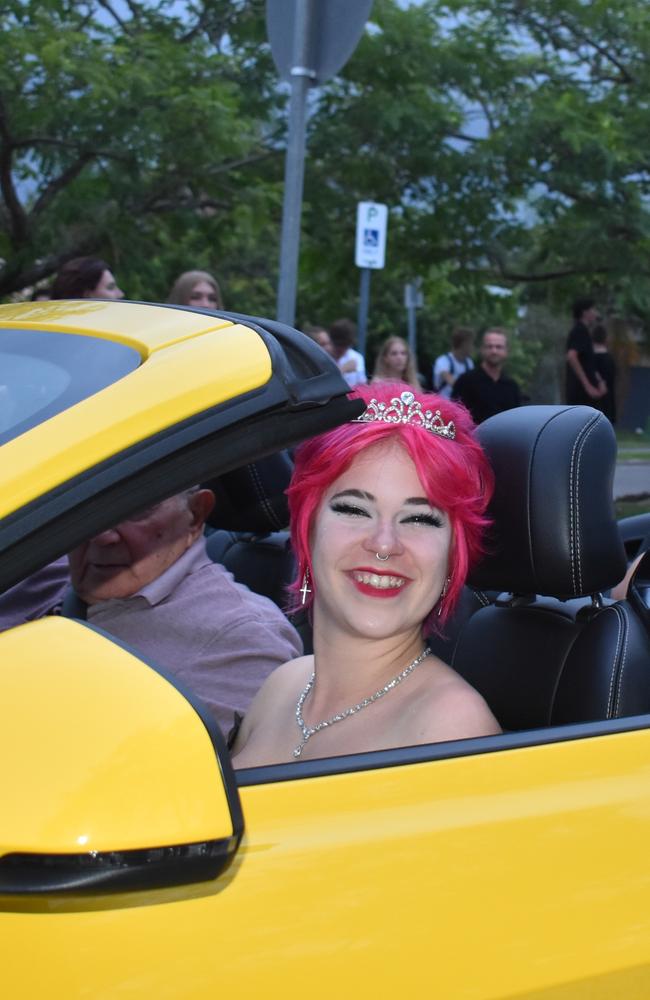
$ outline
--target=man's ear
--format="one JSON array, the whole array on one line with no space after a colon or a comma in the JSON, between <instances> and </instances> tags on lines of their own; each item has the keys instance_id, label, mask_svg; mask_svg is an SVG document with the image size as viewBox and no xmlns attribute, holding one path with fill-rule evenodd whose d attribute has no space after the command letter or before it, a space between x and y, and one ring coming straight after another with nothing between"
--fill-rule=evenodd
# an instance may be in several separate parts
<instances>
[{"instance_id":1,"label":"man's ear","mask_svg":"<svg viewBox=\"0 0 650 1000\"><path fill-rule=\"evenodd\" d=\"M202 488L190 494L188 498L188 506L192 515L192 527L197 528L199 532L203 530L204 525L215 504L215 496L212 490Z\"/></svg>"}]
</instances>

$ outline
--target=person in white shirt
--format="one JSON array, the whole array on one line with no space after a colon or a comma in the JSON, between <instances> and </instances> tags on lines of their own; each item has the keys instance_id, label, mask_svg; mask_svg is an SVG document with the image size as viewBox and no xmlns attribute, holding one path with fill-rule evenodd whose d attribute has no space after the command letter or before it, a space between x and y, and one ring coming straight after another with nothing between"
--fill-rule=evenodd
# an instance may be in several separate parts
<instances>
[{"instance_id":1,"label":"person in white shirt","mask_svg":"<svg viewBox=\"0 0 650 1000\"><path fill-rule=\"evenodd\" d=\"M349 386L353 388L367 382L364 356L352 348L356 338L356 326L351 320L344 318L335 321L330 327L329 332L333 350L333 356Z\"/></svg>"},{"instance_id":2,"label":"person in white shirt","mask_svg":"<svg viewBox=\"0 0 650 1000\"><path fill-rule=\"evenodd\" d=\"M435 362L433 370L433 388L436 393L446 398L450 398L453 386L456 380L460 375L473 369L474 365L471 355L474 344L474 333L471 329L463 327L456 327L452 333L451 342L451 351L438 357Z\"/></svg>"}]
</instances>

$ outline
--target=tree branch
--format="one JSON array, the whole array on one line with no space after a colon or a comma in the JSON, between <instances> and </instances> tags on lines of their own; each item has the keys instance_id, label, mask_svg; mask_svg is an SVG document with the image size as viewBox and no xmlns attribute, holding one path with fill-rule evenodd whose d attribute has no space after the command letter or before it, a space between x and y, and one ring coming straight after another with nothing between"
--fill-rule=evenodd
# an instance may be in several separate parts
<instances>
[{"instance_id":1,"label":"tree branch","mask_svg":"<svg viewBox=\"0 0 650 1000\"><path fill-rule=\"evenodd\" d=\"M94 235L79 240L59 253L34 262L25 268L18 264L13 265L9 264L0 270L0 298L33 285L57 272L67 260L96 251L98 241Z\"/></svg>"},{"instance_id":2,"label":"tree branch","mask_svg":"<svg viewBox=\"0 0 650 1000\"><path fill-rule=\"evenodd\" d=\"M621 82L629 84L636 84L638 81L633 77L625 66L607 49L592 39L578 27L567 22L564 17L559 16L558 20L560 25L568 32L573 35L576 39L591 48L614 66L615 66L621 75Z\"/></svg>"},{"instance_id":3,"label":"tree branch","mask_svg":"<svg viewBox=\"0 0 650 1000\"><path fill-rule=\"evenodd\" d=\"M553 30L553 25L547 21L537 19L531 12L522 10L520 4L514 4L513 17L520 20L535 31L538 37L550 42L555 51L573 51L574 55L580 55L575 50L576 46L585 45L597 52L601 57L617 68L621 78L613 77L613 82L636 85L638 81L630 72L617 55L612 54L610 50L593 39L577 25L568 20L565 16L559 15L556 20L556 25L561 31ZM566 33L563 37L561 33L562 29Z\"/></svg>"},{"instance_id":4,"label":"tree branch","mask_svg":"<svg viewBox=\"0 0 650 1000\"><path fill-rule=\"evenodd\" d=\"M88 162L94 160L94 154L90 152L84 152L76 162L72 164L50 182L47 185L36 200L29 214L30 218L36 218L43 213L59 192L69 185L81 172Z\"/></svg>"},{"instance_id":5,"label":"tree branch","mask_svg":"<svg viewBox=\"0 0 650 1000\"><path fill-rule=\"evenodd\" d=\"M479 144L483 143L487 140L483 137L467 135L462 133L448 132L445 136L450 139L455 139L473 144Z\"/></svg>"},{"instance_id":6,"label":"tree branch","mask_svg":"<svg viewBox=\"0 0 650 1000\"><path fill-rule=\"evenodd\" d=\"M27 216L18 195L14 184L12 171L13 147L4 101L0 97L0 188L4 201L13 246L19 246L27 240L28 227Z\"/></svg>"},{"instance_id":7,"label":"tree branch","mask_svg":"<svg viewBox=\"0 0 650 1000\"><path fill-rule=\"evenodd\" d=\"M126 34L130 34L130 27L118 14L107 0L98 0L98 4L112 16L115 21Z\"/></svg>"},{"instance_id":8,"label":"tree branch","mask_svg":"<svg viewBox=\"0 0 650 1000\"><path fill-rule=\"evenodd\" d=\"M488 270L476 269L474 273L483 274L492 280L503 280L514 283L540 283L552 281L567 277L587 275L608 275L617 273L617 268L612 266L582 267L568 267L542 273L510 270L508 267L497 262L496 270ZM646 276L650 276L650 269L644 268L638 272Z\"/></svg>"},{"instance_id":9,"label":"tree branch","mask_svg":"<svg viewBox=\"0 0 650 1000\"><path fill-rule=\"evenodd\" d=\"M79 144L76 142L49 136L33 135L14 140L12 144L14 150L33 148L39 146L54 146L75 151L79 151ZM98 159L104 158L114 160L118 162L128 163L132 161L132 157L127 155L121 154L109 149L94 148L92 156Z\"/></svg>"}]
</instances>

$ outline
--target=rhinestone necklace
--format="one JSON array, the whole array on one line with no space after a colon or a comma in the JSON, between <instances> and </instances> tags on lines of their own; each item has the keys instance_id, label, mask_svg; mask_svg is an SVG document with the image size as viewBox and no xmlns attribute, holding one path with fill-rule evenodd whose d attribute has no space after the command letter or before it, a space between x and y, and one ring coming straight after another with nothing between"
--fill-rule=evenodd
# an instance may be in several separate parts
<instances>
[{"instance_id":1,"label":"rhinestone necklace","mask_svg":"<svg viewBox=\"0 0 650 1000\"><path fill-rule=\"evenodd\" d=\"M293 751L294 758L299 758L304 747L311 737L322 730L346 719L383 697L405 680L422 661L430 654L431 650L427 648L400 673L372 695L326 720L323 720L311 728L306 725L303 718L302 711L305 701L312 689L315 681L315 670L311 675L310 679L298 698L295 715L298 726L302 733L302 740Z\"/></svg>"}]
</instances>

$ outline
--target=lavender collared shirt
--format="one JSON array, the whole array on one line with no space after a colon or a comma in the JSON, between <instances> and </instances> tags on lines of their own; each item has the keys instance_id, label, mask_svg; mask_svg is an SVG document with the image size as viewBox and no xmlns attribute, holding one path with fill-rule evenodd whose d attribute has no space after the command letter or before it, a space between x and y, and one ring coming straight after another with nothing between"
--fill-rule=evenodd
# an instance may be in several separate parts
<instances>
[{"instance_id":1,"label":"lavender collared shirt","mask_svg":"<svg viewBox=\"0 0 650 1000\"><path fill-rule=\"evenodd\" d=\"M62 601L70 582L67 556L64 556L38 570L8 590L0 596L0 631L37 619L52 613Z\"/></svg>"},{"instance_id":2,"label":"lavender collared shirt","mask_svg":"<svg viewBox=\"0 0 650 1000\"><path fill-rule=\"evenodd\" d=\"M102 601L88 607L87 620L129 645L176 677L197 694L214 714L225 734L232 725L234 712L244 713L264 680L279 665L303 653L299 635L274 603L235 581L231 573L207 556L204 539L200 538L160 576L129 598Z\"/></svg>"}]
</instances>

